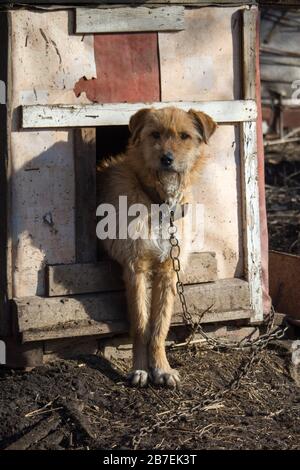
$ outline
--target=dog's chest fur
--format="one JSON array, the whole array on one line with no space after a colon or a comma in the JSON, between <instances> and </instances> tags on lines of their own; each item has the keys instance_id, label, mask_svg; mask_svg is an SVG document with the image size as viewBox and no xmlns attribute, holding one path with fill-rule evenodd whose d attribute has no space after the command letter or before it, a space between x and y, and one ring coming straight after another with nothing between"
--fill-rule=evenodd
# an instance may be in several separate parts
<instances>
[{"instance_id":1,"label":"dog's chest fur","mask_svg":"<svg viewBox=\"0 0 300 470\"><path fill-rule=\"evenodd\" d=\"M184 202L188 202L190 197L187 192L182 190L183 182L178 179L178 175L170 173L156 176L153 174L151 179L146 177L137 176L130 166L121 162L108 168L102 175L98 182L99 186L99 198L102 202L111 204L116 208L117 216L117 234L119 230L119 195L127 196L128 209L131 205L142 204L146 206L151 216L151 205L158 207L162 204L168 204L170 207L180 209ZM170 218L167 213L162 223L164 227L159 227L156 223L156 228L152 234L152 218L150 226L151 231L146 239L135 238L136 233L141 232L144 224L147 224L147 230L149 230L149 220L148 216L138 218L138 222L131 223L136 217L128 216L128 223L133 233L133 237L129 235L126 239L118 239L114 240L106 239L102 240L102 244L111 256L123 265L131 260L135 261L144 258L150 259L156 262L162 263L169 259L170 253L170 245L168 229L170 225ZM184 231L184 239L180 239L180 250L182 260L185 256L185 252L188 245L188 241L185 234L189 235L188 231ZM177 223L182 216L177 214L176 219ZM160 229L162 232L163 236L160 236Z\"/></svg>"},{"instance_id":2,"label":"dog's chest fur","mask_svg":"<svg viewBox=\"0 0 300 470\"><path fill-rule=\"evenodd\" d=\"M142 189L146 192L151 204L155 204L164 205L166 210L168 208L176 213L176 218L180 218L182 194L181 191L181 183L180 179L176 173L163 172L157 175L158 179L156 189L147 187ZM171 245L170 244L169 235L170 219L168 209L166 212L162 212L160 221L158 222L157 217L155 220L151 220L152 236L149 241L148 248L159 262L164 262L169 258Z\"/></svg>"}]
</instances>

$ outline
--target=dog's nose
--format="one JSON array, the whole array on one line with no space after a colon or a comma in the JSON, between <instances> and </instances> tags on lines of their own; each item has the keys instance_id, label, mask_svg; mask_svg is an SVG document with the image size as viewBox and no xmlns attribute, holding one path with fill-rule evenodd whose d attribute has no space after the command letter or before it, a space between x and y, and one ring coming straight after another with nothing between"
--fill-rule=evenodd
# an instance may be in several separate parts
<instances>
[{"instance_id":1,"label":"dog's nose","mask_svg":"<svg viewBox=\"0 0 300 470\"><path fill-rule=\"evenodd\" d=\"M172 152L167 152L161 156L161 162L162 166L166 168L171 166L174 160Z\"/></svg>"}]
</instances>

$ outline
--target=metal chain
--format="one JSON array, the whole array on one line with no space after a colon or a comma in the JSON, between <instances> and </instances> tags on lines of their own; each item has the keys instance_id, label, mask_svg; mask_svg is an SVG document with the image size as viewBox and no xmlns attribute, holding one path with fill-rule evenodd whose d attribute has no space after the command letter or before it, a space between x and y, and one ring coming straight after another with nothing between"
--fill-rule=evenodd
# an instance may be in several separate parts
<instances>
[{"instance_id":1,"label":"metal chain","mask_svg":"<svg viewBox=\"0 0 300 470\"><path fill-rule=\"evenodd\" d=\"M133 448L137 449L142 439L148 435L167 428L170 426L182 421L188 422L194 412L208 409L208 407L220 402L228 394L237 390L240 386L242 380L248 373L258 356L258 350L253 350L249 359L240 370L236 378L234 378L230 384L223 389L211 393L194 406L185 405L184 409L178 409L168 414L163 415L160 420L153 423L148 426L145 426L141 428L138 434L133 437L132 442Z\"/></svg>"},{"instance_id":2,"label":"metal chain","mask_svg":"<svg viewBox=\"0 0 300 470\"><path fill-rule=\"evenodd\" d=\"M176 236L177 228L174 223L174 213L171 209L170 224L168 229L170 245L170 256L176 276L176 290L180 300L182 308L182 316L187 326L191 329L191 334L186 344L188 346L198 331L210 347L215 350L244 350L250 348L251 352L249 358L239 370L235 378L223 389L209 394L199 403L193 406L185 405L184 409L178 409L171 414L167 414L158 421L149 426L142 427L139 432L132 440L133 448L136 449L141 442L142 438L158 430L165 429L170 425L182 420L187 421L193 412L202 410L222 400L226 395L239 389L242 380L245 378L255 362L258 358L259 352L265 349L272 340L282 338L287 330L289 326L279 326L273 330L275 310L271 308L266 324L266 333L262 334L257 338L253 340L245 339L235 343L226 343L211 337L206 334L201 325L201 320L204 314L211 309L213 305L201 313L197 322L194 322L192 314L188 310L184 289L184 285L181 280L180 275L181 268L180 261L180 247L179 242Z\"/></svg>"},{"instance_id":3,"label":"metal chain","mask_svg":"<svg viewBox=\"0 0 300 470\"><path fill-rule=\"evenodd\" d=\"M174 211L170 211L170 225L168 229L170 245L170 257L172 261L174 270L176 274L176 290L180 300L182 308L182 316L187 326L191 329L191 333L186 345L190 344L196 333L199 333L213 349L231 349L240 350L248 348L257 349L261 350L267 347L268 343L272 340L282 338L289 326L279 326L273 330L274 316L275 312L273 308L271 308L267 323L266 333L253 340L247 339L242 339L241 341L233 343L226 342L226 343L211 337L206 334L201 325L201 320L204 314L214 306L212 305L202 312L197 322L194 322L192 314L188 310L184 289L184 285L181 280L180 275L181 268L180 261L180 249L179 242L176 236L177 228L174 222Z\"/></svg>"}]
</instances>

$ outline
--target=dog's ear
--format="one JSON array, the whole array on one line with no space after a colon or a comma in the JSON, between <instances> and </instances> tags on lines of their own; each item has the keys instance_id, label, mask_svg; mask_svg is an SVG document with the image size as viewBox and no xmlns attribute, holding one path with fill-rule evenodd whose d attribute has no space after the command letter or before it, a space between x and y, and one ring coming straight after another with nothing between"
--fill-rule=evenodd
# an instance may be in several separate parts
<instances>
[{"instance_id":1,"label":"dog's ear","mask_svg":"<svg viewBox=\"0 0 300 470\"><path fill-rule=\"evenodd\" d=\"M144 108L135 113L130 119L129 124L129 130L131 134L132 141L134 144L137 140L141 131L144 126L147 115L152 111L148 108Z\"/></svg>"},{"instance_id":2,"label":"dog's ear","mask_svg":"<svg viewBox=\"0 0 300 470\"><path fill-rule=\"evenodd\" d=\"M217 125L213 119L205 113L191 109L188 112L191 116L198 131L201 137L206 144L207 144L209 139L211 136L215 131L217 127Z\"/></svg>"}]
</instances>

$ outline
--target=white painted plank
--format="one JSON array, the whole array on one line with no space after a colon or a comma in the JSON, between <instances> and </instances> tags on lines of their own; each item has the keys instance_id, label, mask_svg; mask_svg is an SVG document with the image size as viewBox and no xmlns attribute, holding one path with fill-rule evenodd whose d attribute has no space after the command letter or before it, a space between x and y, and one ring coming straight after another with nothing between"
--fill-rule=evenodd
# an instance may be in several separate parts
<instances>
[{"instance_id":1,"label":"white painted plank","mask_svg":"<svg viewBox=\"0 0 300 470\"><path fill-rule=\"evenodd\" d=\"M254 312L253 321L259 321L263 320L263 302L262 291L261 268L261 253L260 230L259 201L257 158L256 122L246 122L242 124L242 135L241 137L243 145L242 162L242 178L244 201L243 216L245 259L246 278L249 284L251 306Z\"/></svg>"},{"instance_id":2,"label":"white painted plank","mask_svg":"<svg viewBox=\"0 0 300 470\"><path fill-rule=\"evenodd\" d=\"M242 150L241 160L242 172L243 220L244 236L245 268L246 279L249 283L251 305L254 313L252 319L255 322L263 320L263 302L261 268L261 244L260 221L257 155L257 147L256 122L242 124L241 146ZM243 12L243 84L244 98L249 99L256 99L256 30L257 8L255 7Z\"/></svg>"},{"instance_id":3,"label":"white painted plank","mask_svg":"<svg viewBox=\"0 0 300 470\"><path fill-rule=\"evenodd\" d=\"M212 117L217 123L230 123L237 122L252 121L256 119L256 103L252 100L238 100L234 101L185 102L136 103L132 104L125 103L103 104L79 105L28 105L23 106L22 124L23 128L43 128L105 126L108 125L127 125L131 116L140 109L146 107L163 108L169 106L175 106L187 111L192 108L206 113Z\"/></svg>"},{"instance_id":4,"label":"white painted plank","mask_svg":"<svg viewBox=\"0 0 300 470\"><path fill-rule=\"evenodd\" d=\"M98 9L96 8L76 8L76 33L117 33L126 32L149 31L161 31L184 30L184 7L180 6L150 8L141 6L136 8L128 6L123 8Z\"/></svg>"}]
</instances>

